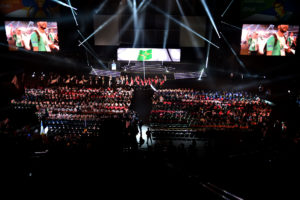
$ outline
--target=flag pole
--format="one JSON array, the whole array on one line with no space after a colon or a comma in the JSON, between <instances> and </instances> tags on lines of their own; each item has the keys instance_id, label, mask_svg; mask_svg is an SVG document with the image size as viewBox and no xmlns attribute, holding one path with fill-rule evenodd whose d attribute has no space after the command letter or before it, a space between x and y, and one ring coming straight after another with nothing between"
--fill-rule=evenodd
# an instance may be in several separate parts
<instances>
[{"instance_id":1,"label":"flag pole","mask_svg":"<svg viewBox=\"0 0 300 200\"><path fill-rule=\"evenodd\" d=\"M143 60L143 64L144 76L144 81L145 79L145 60Z\"/></svg>"}]
</instances>

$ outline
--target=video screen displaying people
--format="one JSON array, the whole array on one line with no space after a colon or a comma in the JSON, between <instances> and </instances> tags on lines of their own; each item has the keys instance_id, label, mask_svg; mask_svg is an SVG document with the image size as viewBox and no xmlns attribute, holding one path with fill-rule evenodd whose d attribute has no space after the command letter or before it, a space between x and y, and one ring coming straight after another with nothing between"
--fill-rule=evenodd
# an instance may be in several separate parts
<instances>
[{"instance_id":1,"label":"video screen displaying people","mask_svg":"<svg viewBox=\"0 0 300 200\"><path fill-rule=\"evenodd\" d=\"M276 25L270 24L266 25L258 24L244 24L242 30L241 42L241 46L240 55L255 55L278 56L290 56L295 55L296 51L297 42L297 38L299 33L299 26L295 25L280 24Z\"/></svg>"},{"instance_id":2,"label":"video screen displaying people","mask_svg":"<svg viewBox=\"0 0 300 200\"><path fill-rule=\"evenodd\" d=\"M37 21L36 22L30 21L5 21L5 25L6 35L9 47L9 50L15 51L22 50L26 50L44 52L54 52L59 51L59 44L58 33L57 22Z\"/></svg>"}]
</instances>

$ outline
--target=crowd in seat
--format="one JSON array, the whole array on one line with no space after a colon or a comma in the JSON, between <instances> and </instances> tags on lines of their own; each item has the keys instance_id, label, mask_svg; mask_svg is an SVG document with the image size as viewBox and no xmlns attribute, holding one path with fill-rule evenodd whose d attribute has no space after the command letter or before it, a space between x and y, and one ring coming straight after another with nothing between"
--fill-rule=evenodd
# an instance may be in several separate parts
<instances>
[{"instance_id":1,"label":"crowd in seat","mask_svg":"<svg viewBox=\"0 0 300 200\"><path fill-rule=\"evenodd\" d=\"M144 78L139 75L134 76L125 75L123 75L119 77L116 77L115 82L117 86L123 86L121 85L130 86L140 86L140 87L153 85L153 86L161 88L167 80L167 76L166 75L158 76L160 75L151 76L153 77L148 76Z\"/></svg>"},{"instance_id":2,"label":"crowd in seat","mask_svg":"<svg viewBox=\"0 0 300 200\"><path fill-rule=\"evenodd\" d=\"M86 82L77 76L71 80L72 76L55 74L42 76L30 76L24 79L24 91L21 98L14 98L11 102L11 107L18 112L0 122L0 147L7 157L21 162L13 163L10 159L4 160L4 163L11 163L7 169L14 167L8 175L19 173L21 177L40 164L31 167L25 165L39 159L49 160L45 165L54 164L46 170L40 167L45 173L52 172L54 167L58 172L62 162L71 158L77 163L82 163L89 171L92 164L86 164L86 157L92 161L102 158L117 158L120 154L123 159L129 158L129 162L140 156L137 160L141 161L149 159L149 163L171 161L177 164L179 159L184 167L189 161L191 166L195 166L192 161L199 160L199 167L204 163L198 159L204 155L226 156L235 153L245 154L255 152L262 147L267 149L276 145L286 145L299 150L299 130L292 140L287 139L293 130L289 129L289 124L283 124L279 120L274 124L270 116L274 109L258 96L245 91L217 91L186 89L159 89L155 92L148 87L124 86L117 86L116 82L109 86L109 77L98 77L100 81L96 82L96 77L92 77L93 82ZM150 124L143 119L143 123L138 124L137 113L132 110L133 100L141 106L143 111L146 104L152 112L149 116ZM148 144L148 134L147 137L147 149L140 139L138 144L137 135L142 129L141 124L148 125L154 141ZM30 113L36 113L39 119L34 122L29 119L21 126L17 127L15 121L23 121L30 117ZM66 164L63 168L68 169L83 169ZM48 130L47 135L41 128L41 121ZM17 168L21 163L25 163L22 167L22 172ZM34 176L38 176L37 171L33 171ZM148 98L150 106L146 102ZM153 165L149 165L150 171ZM145 95L149 91L149 96Z\"/></svg>"},{"instance_id":3,"label":"crowd in seat","mask_svg":"<svg viewBox=\"0 0 300 200\"><path fill-rule=\"evenodd\" d=\"M270 114L273 108L258 96L250 93L239 91L208 91L204 90L198 91L191 89L160 89L162 90L157 90L153 96L153 103L150 118L151 126L155 128L162 127L168 128L170 125L185 128L193 128L206 130L209 129L225 129L229 128L248 129L262 126L266 126L270 119Z\"/></svg>"},{"instance_id":4,"label":"crowd in seat","mask_svg":"<svg viewBox=\"0 0 300 200\"><path fill-rule=\"evenodd\" d=\"M28 108L36 108L36 113L39 119L43 121L45 127L47 126L50 133L67 133L67 134L88 132L91 133L99 132L100 126L103 121L107 119L111 119L128 120L132 119L133 112L129 110L131 103L134 87L123 87L120 85L110 85L111 77L100 77L90 76L87 80L83 75L80 79L75 74L74 76L68 75L51 74L47 75L43 74L37 75L36 73L26 77L24 83L25 90L23 96L19 99L15 99L11 100L12 107L16 110L25 110Z\"/></svg>"},{"instance_id":5,"label":"crowd in seat","mask_svg":"<svg viewBox=\"0 0 300 200\"><path fill-rule=\"evenodd\" d=\"M30 88L39 88L50 87L65 86L72 87L97 88L101 87L103 88L128 87L132 88L133 87L144 87L152 85L159 88L163 86L167 80L167 75L158 75L152 76L148 75L144 78L139 75L133 75L125 74L118 77L106 76L85 75L49 73L50 74L42 73L37 73L33 72L33 74L27 74L25 78L25 87Z\"/></svg>"}]
</instances>

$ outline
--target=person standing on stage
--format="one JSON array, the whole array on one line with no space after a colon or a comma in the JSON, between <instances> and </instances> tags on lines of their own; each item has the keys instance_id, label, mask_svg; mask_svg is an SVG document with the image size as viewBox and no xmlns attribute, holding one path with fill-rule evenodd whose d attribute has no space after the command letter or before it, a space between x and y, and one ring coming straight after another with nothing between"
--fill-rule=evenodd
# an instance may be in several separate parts
<instances>
[{"instance_id":1,"label":"person standing on stage","mask_svg":"<svg viewBox=\"0 0 300 200\"><path fill-rule=\"evenodd\" d=\"M149 143L149 139L151 141L151 145L153 143L152 139L152 135L150 129L148 128L146 132L147 140L147 146Z\"/></svg>"}]
</instances>

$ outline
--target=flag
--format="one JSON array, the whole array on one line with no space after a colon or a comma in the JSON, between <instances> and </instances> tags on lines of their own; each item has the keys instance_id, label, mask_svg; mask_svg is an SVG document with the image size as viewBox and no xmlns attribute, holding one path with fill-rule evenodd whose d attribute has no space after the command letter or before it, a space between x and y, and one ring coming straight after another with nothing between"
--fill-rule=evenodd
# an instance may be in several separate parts
<instances>
[{"instance_id":1,"label":"flag","mask_svg":"<svg viewBox=\"0 0 300 200\"><path fill-rule=\"evenodd\" d=\"M139 61L150 60L152 57L152 49L148 50L145 51L141 50L140 50L137 60Z\"/></svg>"}]
</instances>

